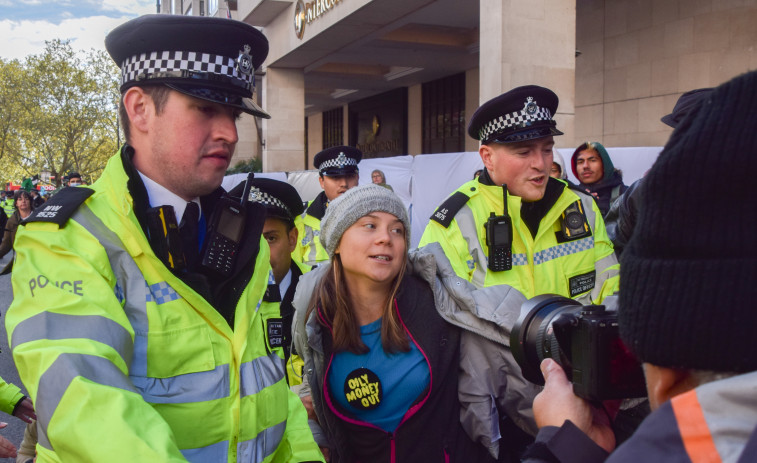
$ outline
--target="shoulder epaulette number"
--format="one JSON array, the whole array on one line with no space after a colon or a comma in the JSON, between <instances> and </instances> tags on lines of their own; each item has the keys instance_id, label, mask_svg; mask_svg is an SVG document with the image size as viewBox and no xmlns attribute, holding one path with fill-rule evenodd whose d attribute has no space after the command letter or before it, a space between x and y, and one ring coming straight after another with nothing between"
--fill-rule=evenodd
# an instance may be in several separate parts
<instances>
[{"instance_id":1,"label":"shoulder epaulette number","mask_svg":"<svg viewBox=\"0 0 757 463\"><path fill-rule=\"evenodd\" d=\"M470 197L459 191L452 194L445 202L440 205L429 219L437 222L446 228L448 228L458 211L466 204Z\"/></svg>"},{"instance_id":2,"label":"shoulder epaulette number","mask_svg":"<svg viewBox=\"0 0 757 463\"><path fill-rule=\"evenodd\" d=\"M84 187L66 187L57 193L51 198L36 209L32 213L26 220L21 223L25 224L35 222L49 222L56 223L62 228L68 220L78 208L86 199L94 193L94 190Z\"/></svg>"}]
</instances>

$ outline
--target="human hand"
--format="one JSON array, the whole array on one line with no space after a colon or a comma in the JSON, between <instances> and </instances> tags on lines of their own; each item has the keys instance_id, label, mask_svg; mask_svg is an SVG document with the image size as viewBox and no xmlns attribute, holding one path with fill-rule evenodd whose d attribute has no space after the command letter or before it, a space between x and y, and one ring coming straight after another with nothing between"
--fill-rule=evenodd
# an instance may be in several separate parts
<instances>
[{"instance_id":1,"label":"human hand","mask_svg":"<svg viewBox=\"0 0 757 463\"><path fill-rule=\"evenodd\" d=\"M303 404L306 410L308 418L314 420L318 423L318 420L314 410L314 406L313 403L312 398L309 394L308 396L304 396L300 397Z\"/></svg>"},{"instance_id":2,"label":"human hand","mask_svg":"<svg viewBox=\"0 0 757 463\"><path fill-rule=\"evenodd\" d=\"M594 408L585 400L575 395L571 384L561 366L551 359L545 359L540 366L545 382L544 390L537 395L533 403L533 410L538 428L546 426L562 426L567 419L574 424L591 439L606 451L611 452L615 447L615 438L611 427L610 418L605 411Z\"/></svg>"},{"instance_id":3,"label":"human hand","mask_svg":"<svg viewBox=\"0 0 757 463\"><path fill-rule=\"evenodd\" d=\"M15 458L17 455L17 450L15 446L11 442L4 438L5 437L0 436L0 458ZM0 422L0 428L3 428L7 426L7 423L3 422Z\"/></svg>"},{"instance_id":4,"label":"human hand","mask_svg":"<svg viewBox=\"0 0 757 463\"><path fill-rule=\"evenodd\" d=\"M30 423L37 418L31 400L26 396L16 407L13 415L25 422Z\"/></svg>"}]
</instances>

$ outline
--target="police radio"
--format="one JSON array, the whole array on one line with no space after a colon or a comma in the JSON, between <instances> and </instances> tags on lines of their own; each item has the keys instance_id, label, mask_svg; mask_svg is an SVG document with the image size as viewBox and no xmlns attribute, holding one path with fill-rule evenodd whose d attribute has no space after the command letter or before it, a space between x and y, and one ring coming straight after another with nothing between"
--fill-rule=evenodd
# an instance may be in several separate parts
<instances>
[{"instance_id":1,"label":"police radio","mask_svg":"<svg viewBox=\"0 0 757 463\"><path fill-rule=\"evenodd\" d=\"M512 222L507 209L507 187L503 183L504 205L504 215L496 216L492 211L486 223L486 243L489 251L488 260L488 269L495 272L510 270L512 269Z\"/></svg>"},{"instance_id":2,"label":"police radio","mask_svg":"<svg viewBox=\"0 0 757 463\"><path fill-rule=\"evenodd\" d=\"M248 176L241 202L234 201L225 196L216 204L208 226L208 229L201 254L201 265L224 276L228 276L232 273L243 236L247 213L245 205L251 186L251 180L255 175L251 172Z\"/></svg>"}]
</instances>

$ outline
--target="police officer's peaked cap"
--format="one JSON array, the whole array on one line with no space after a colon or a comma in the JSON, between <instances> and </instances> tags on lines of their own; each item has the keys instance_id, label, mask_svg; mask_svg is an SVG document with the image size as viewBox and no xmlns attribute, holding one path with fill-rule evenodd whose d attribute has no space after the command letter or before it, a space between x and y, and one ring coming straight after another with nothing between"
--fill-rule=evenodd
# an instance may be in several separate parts
<instances>
[{"instance_id":1,"label":"police officer's peaked cap","mask_svg":"<svg viewBox=\"0 0 757 463\"><path fill-rule=\"evenodd\" d=\"M302 200L296 189L290 183L267 178L253 178L251 181L251 187L248 199L251 202L261 203L264 206L269 217L276 217L291 222L304 211L304 205ZM232 196L240 197L243 193L246 182L242 182L229 192Z\"/></svg>"},{"instance_id":2,"label":"police officer's peaked cap","mask_svg":"<svg viewBox=\"0 0 757 463\"><path fill-rule=\"evenodd\" d=\"M314 160L314 164L321 175L334 176L348 175L358 173L358 164L362 158L362 153L359 149L347 146L336 146L324 150L315 155Z\"/></svg>"},{"instance_id":3,"label":"police officer's peaked cap","mask_svg":"<svg viewBox=\"0 0 757 463\"><path fill-rule=\"evenodd\" d=\"M268 54L268 41L262 33L251 25L235 20L208 17L157 14L142 16L122 24L108 34L105 40L106 50L121 69L121 93L134 86L148 84L163 84L184 94L238 108L247 113L266 118L271 117L251 99L254 88L254 74Z\"/></svg>"},{"instance_id":4,"label":"police officer's peaked cap","mask_svg":"<svg viewBox=\"0 0 757 463\"><path fill-rule=\"evenodd\" d=\"M559 100L554 92L546 88L534 85L529 85L515 88L484 103L472 116L468 128L468 133L473 139L481 140L481 144L496 143L512 143L535 139L553 135L563 135L557 128L553 117L557 109Z\"/></svg>"}]
</instances>

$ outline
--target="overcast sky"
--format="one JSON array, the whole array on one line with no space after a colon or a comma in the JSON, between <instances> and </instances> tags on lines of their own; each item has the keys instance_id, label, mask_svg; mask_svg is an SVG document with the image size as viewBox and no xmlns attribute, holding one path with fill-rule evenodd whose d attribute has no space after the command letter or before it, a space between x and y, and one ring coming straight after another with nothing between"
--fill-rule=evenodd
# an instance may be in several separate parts
<instances>
[{"instance_id":1,"label":"overcast sky","mask_svg":"<svg viewBox=\"0 0 757 463\"><path fill-rule=\"evenodd\" d=\"M143 14L156 13L156 0L0 0L0 56L4 59L22 59L29 55L40 53L44 48L44 40L61 39L70 39L73 49L88 50L92 48L104 50L104 39L107 32L129 19Z\"/></svg>"}]
</instances>

